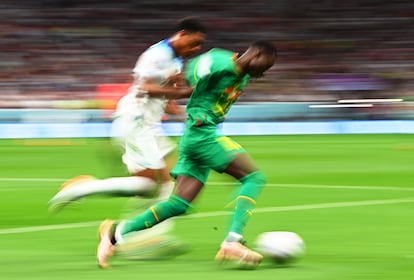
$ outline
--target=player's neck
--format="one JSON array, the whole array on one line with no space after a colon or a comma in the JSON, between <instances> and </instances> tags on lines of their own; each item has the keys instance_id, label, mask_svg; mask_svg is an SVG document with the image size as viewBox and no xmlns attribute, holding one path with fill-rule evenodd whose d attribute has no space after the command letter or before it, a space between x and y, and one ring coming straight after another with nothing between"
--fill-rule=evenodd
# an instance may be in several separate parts
<instances>
[{"instance_id":1,"label":"player's neck","mask_svg":"<svg viewBox=\"0 0 414 280\"><path fill-rule=\"evenodd\" d=\"M175 57L180 57L177 53L177 52L175 48L175 42L178 38L177 35L175 35L171 37L167 39L166 38L167 43L170 47L174 53Z\"/></svg>"}]
</instances>

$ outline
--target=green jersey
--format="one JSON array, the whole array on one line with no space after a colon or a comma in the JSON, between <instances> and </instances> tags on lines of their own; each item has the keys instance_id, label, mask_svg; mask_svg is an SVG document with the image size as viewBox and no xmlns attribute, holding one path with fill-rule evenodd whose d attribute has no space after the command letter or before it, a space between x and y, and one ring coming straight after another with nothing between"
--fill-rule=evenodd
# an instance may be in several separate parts
<instances>
[{"instance_id":1,"label":"green jersey","mask_svg":"<svg viewBox=\"0 0 414 280\"><path fill-rule=\"evenodd\" d=\"M186 78L194 90L186 106L187 116L186 128L180 142L179 152L180 152L178 161L171 174L174 178L179 175L184 175L195 178L204 184L207 179L211 169L221 172L233 161L237 154L245 153L244 149L237 143L231 139L217 133L217 124L223 121L232 104L237 100L249 79L250 75L241 75L238 67L236 63L237 55L232 52L220 49L213 49L208 52L201 55L195 58L188 63L185 71Z\"/></svg>"},{"instance_id":2,"label":"green jersey","mask_svg":"<svg viewBox=\"0 0 414 280\"><path fill-rule=\"evenodd\" d=\"M188 116L188 120L187 124L191 126L211 125L215 125L223 121L232 104L237 100L249 79L250 75L241 75L235 61L237 58L237 54L233 52L221 49L214 48L190 61L186 66L185 76L191 86L195 87L186 109Z\"/></svg>"}]
</instances>

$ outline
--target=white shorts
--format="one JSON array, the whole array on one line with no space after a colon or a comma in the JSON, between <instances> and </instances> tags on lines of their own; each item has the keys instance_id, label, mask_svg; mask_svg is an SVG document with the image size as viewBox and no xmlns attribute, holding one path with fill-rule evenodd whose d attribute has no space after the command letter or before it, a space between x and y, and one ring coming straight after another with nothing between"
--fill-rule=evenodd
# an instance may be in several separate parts
<instances>
[{"instance_id":1,"label":"white shorts","mask_svg":"<svg viewBox=\"0 0 414 280\"><path fill-rule=\"evenodd\" d=\"M164 157L173 151L176 147L176 143L175 143L167 137L162 136L158 128L151 126L146 126L138 121L128 117L119 117L113 121L111 134L117 145L120 145L123 151L122 159L128 170L132 174L147 169L160 169L166 167Z\"/></svg>"}]
</instances>

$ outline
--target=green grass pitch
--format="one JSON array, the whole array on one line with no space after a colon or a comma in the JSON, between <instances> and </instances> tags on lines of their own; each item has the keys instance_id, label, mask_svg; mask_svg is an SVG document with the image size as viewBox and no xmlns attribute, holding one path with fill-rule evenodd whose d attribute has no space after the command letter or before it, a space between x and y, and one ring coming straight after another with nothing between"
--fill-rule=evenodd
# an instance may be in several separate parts
<instances>
[{"instance_id":1,"label":"green grass pitch","mask_svg":"<svg viewBox=\"0 0 414 280\"><path fill-rule=\"evenodd\" d=\"M189 252L175 258L159 261L133 261L115 257L111 260L112 268L108 270L98 270L95 258L97 224L105 218L118 218L128 198L112 198L100 197L88 198L56 215L47 213L47 202L65 179L81 174L90 174L100 178L126 175L118 157L112 152L108 139L0 140L0 279L7 279L184 279L274 279L363 280L414 279L414 135L298 135L294 136L240 136L234 138L247 149L267 175L268 184L258 202L256 211L246 228L245 237L250 245L259 233L266 231L287 230L297 232L306 242L306 256L299 261L287 266L277 265L266 260L255 270L242 270L231 264L217 265L213 258L225 233L228 217L224 208L236 189L234 181L226 176L213 173L201 195L197 198L193 215L177 219L175 234L187 244Z\"/></svg>"}]
</instances>

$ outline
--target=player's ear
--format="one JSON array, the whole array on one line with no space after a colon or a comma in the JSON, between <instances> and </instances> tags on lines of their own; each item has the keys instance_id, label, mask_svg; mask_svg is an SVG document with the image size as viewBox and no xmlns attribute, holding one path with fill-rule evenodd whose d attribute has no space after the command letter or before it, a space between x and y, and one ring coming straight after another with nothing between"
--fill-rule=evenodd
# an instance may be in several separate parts
<instances>
[{"instance_id":1,"label":"player's ear","mask_svg":"<svg viewBox=\"0 0 414 280\"><path fill-rule=\"evenodd\" d=\"M259 49L257 48L256 48L251 47L246 50L248 51L246 51L249 56L253 59L259 57L260 55L261 54Z\"/></svg>"}]
</instances>

